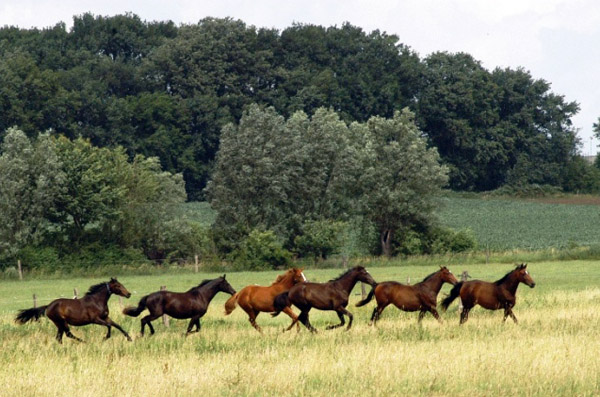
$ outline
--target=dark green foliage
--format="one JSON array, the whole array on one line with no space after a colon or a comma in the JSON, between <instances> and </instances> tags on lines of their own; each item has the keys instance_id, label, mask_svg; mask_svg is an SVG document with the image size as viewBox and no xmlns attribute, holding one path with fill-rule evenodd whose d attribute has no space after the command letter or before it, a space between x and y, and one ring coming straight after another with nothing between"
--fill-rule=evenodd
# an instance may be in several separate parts
<instances>
[{"instance_id":1,"label":"dark green foliage","mask_svg":"<svg viewBox=\"0 0 600 397\"><path fill-rule=\"evenodd\" d=\"M310 221L303 224L301 230L301 234L295 237L294 242L294 252L300 257L311 257L315 259L324 259L333 254L338 253L342 246L342 236L344 229L348 226L346 223L327 220L321 221Z\"/></svg>"},{"instance_id":2,"label":"dark green foliage","mask_svg":"<svg viewBox=\"0 0 600 397\"><path fill-rule=\"evenodd\" d=\"M262 231L254 228L235 251L231 252L230 257L236 269L253 270L262 270L275 269L287 266L291 259L291 253L284 249L280 241L272 231Z\"/></svg>"}]
</instances>

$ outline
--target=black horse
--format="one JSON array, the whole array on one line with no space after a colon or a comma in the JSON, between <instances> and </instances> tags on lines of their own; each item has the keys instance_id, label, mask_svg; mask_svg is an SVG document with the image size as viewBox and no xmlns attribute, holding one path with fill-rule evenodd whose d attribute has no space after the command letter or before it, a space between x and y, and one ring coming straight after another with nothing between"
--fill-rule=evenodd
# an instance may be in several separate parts
<instances>
[{"instance_id":1,"label":"black horse","mask_svg":"<svg viewBox=\"0 0 600 397\"><path fill-rule=\"evenodd\" d=\"M221 291L232 295L236 293L232 286L228 283L224 276L211 280L205 280L197 286L183 293L164 291L157 291L141 298L137 307L128 307L123 310L123 313L129 316L136 317L147 307L150 313L141 319L141 334L144 335L144 330L146 323L150 329L151 335L155 332L151 322L156 319L165 314L178 319L184 319L191 318L186 335L190 334L194 325L196 326L196 332L200 332L200 319L206 312L209 304L216 294Z\"/></svg>"},{"instance_id":2,"label":"black horse","mask_svg":"<svg viewBox=\"0 0 600 397\"><path fill-rule=\"evenodd\" d=\"M107 303L111 294L115 294L129 298L130 294L125 287L114 278L109 281L101 283L91 286L85 296L80 299L69 299L63 298L54 300L49 305L22 310L17 315L15 321L20 324L26 323L32 319L39 320L40 317L45 315L57 326L58 330L56 338L60 344L64 333L70 338L80 341L83 341L71 333L69 325L80 326L91 324L105 325L108 329L105 339L111 338L111 327L114 326L124 334L127 340L131 341L130 335L108 317L109 311Z\"/></svg>"},{"instance_id":3,"label":"black horse","mask_svg":"<svg viewBox=\"0 0 600 397\"><path fill-rule=\"evenodd\" d=\"M317 283L305 282L297 284L288 291L279 295L275 298L274 305L276 312L271 315L275 316L292 304L299 308L301 312L297 319L294 320L287 330L291 329L298 320L308 329L312 332L318 332L309 322L309 312L313 307L320 310L335 310L341 322L340 324L328 326L327 329L331 329L343 326L345 323L344 315L349 316L348 330L352 327L353 315L346 308L349 298L350 293L358 281L366 283L372 286L376 285L375 281L363 266L358 266L348 270L337 278L325 283Z\"/></svg>"}]
</instances>

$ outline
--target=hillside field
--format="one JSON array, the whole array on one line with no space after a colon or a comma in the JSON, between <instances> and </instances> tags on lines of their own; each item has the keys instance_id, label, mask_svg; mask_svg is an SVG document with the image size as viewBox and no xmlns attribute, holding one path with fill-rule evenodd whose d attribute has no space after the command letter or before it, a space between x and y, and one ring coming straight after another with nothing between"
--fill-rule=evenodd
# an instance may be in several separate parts
<instances>
[{"instance_id":1,"label":"hillside field","mask_svg":"<svg viewBox=\"0 0 600 397\"><path fill-rule=\"evenodd\" d=\"M429 315L417 326L417 313L405 313L391 307L385 310L376 328L367 325L375 302L359 308L353 306L360 299L359 288L355 288L348 308L355 316L354 327L348 332L341 329L325 331L324 326L339 321L333 312L311 311L311 321L321 331L314 336L304 330L281 333L290 320L284 315L274 318L264 313L257 317L265 335L258 334L250 325L244 312L238 308L228 317L223 316L223 305L228 295L217 294L203 320L201 333L183 337L188 321L171 319L168 329L159 320L155 321L156 335L140 338L139 319L120 314L121 305L134 305L144 295L159 289L162 284L174 291L184 291L206 279L221 275L189 272L149 276L122 276L118 279L134 294L129 300L110 299L111 317L129 331L135 341L129 342L115 329L110 340L102 341L106 328L93 325L72 330L87 343L78 343L66 338L62 346L54 341L56 330L48 319L20 326L13 322L17 309L32 307L32 294L36 293L40 306L59 296L71 297L75 287L83 294L89 286L107 279L91 278L51 280L2 281L0 301L0 357L3 367L0 376L3 396L61 396L72 393L80 396L121 395L133 396L266 395L328 396L337 395L540 395L591 396L600 393L600 337L600 265L597 261L530 263L528 269L538 285L533 289L520 285L514 312L520 323L502 323L502 313L476 308L465 325L459 327L456 302L442 316L445 321L440 325ZM376 281L394 280L415 282L436 270L435 266L369 267ZM456 275L467 269L473 278L497 280L514 267L506 264L468 265L457 263L448 266ZM226 277L237 291L247 284L269 285L279 272L231 273ZM307 269L305 273L310 281L325 281L338 275L342 269ZM438 301L449 291L450 286L444 285Z\"/></svg>"}]
</instances>

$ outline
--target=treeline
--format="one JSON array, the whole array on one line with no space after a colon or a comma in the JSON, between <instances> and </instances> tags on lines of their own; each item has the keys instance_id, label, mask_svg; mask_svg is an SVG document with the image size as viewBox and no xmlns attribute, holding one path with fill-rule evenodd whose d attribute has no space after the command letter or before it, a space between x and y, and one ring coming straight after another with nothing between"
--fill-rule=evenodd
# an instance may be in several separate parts
<instances>
[{"instance_id":1,"label":"treeline","mask_svg":"<svg viewBox=\"0 0 600 397\"><path fill-rule=\"evenodd\" d=\"M281 31L250 26L239 20L206 18L193 25L177 26L169 21L147 22L132 14L105 17L86 14L74 17L73 27L67 31L63 22L46 29L21 29L9 26L0 29L0 134L15 125L31 137L43 131L73 139L83 137L98 147L123 147L131 159L137 154L159 157L163 169L183 175L190 200L205 199L204 190L212 171L224 125L238 122L247 106L254 103L272 108L286 118L300 110L311 116L321 106L335 111L345 123L364 122L374 116L392 118L395 111L408 107L415 113L416 124L449 168L449 185L452 189L479 191L532 184L552 185L567 190L598 191L598 174L576 155L578 140L570 119L578 110L578 105L551 91L549 82L534 78L524 69L486 69L469 54L435 53L423 58L396 37L379 31L367 32L349 24L331 27L294 25Z\"/></svg>"}]
</instances>

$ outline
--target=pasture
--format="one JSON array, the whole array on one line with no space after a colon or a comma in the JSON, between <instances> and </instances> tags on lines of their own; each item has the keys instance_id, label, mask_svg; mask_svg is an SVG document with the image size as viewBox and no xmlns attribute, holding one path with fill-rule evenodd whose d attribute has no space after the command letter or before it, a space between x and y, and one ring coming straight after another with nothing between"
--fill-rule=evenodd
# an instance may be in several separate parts
<instances>
[{"instance_id":1,"label":"pasture","mask_svg":"<svg viewBox=\"0 0 600 397\"><path fill-rule=\"evenodd\" d=\"M135 305L141 297L166 285L171 291L184 291L206 279L222 275L185 273L147 276L128 276L51 280L1 281L0 298L1 394L8 396L61 396L71 393L81 396L116 395L142 396L165 395L190 396L195 395L410 395L597 395L600 391L600 314L600 263L593 261L530 263L528 269L538 285L533 289L520 285L514 310L520 324L502 323L502 312L474 308L466 325L459 326L456 302L442 316L444 323L440 324L429 314L417 325L417 313L404 313L390 306L384 311L376 328L367 325L375 303L358 308L353 305L361 299L359 286L354 289L348 309L356 316L350 332L340 329L325 331L324 326L339 322L334 312L311 311L311 321L320 333L311 335L306 329L281 333L290 321L286 315L273 318L263 312L257 320L264 331L263 336L251 327L244 312L238 308L229 316L223 316L223 305L229 295L218 293L202 320L201 332L184 337L188 321L170 319L170 327L165 327L160 319L155 322L156 335L140 337L140 319L123 316L118 297L113 296L109 302L112 318L130 333L134 340L128 343L118 331L107 341L102 341L107 329L94 325L71 329L87 343L65 340L61 346L54 339L56 328L47 318L18 327L13 320L18 309L32 307L32 293L37 295L40 306L59 296L71 297L76 286L83 295L90 285L116 277L133 293L129 300L123 299L122 305ZM437 268L430 266L368 267L376 281L396 280L418 282ZM507 264L465 265L449 263L448 267L458 276L465 269L475 278L491 281L498 279L515 267ZM226 278L236 290L253 283L269 285L281 271L228 273ZM309 281L323 282L338 275L341 269L309 269L304 272ZM438 301L450 290L450 285L443 285Z\"/></svg>"}]
</instances>

